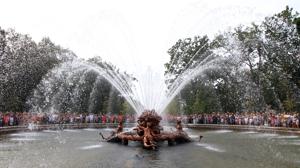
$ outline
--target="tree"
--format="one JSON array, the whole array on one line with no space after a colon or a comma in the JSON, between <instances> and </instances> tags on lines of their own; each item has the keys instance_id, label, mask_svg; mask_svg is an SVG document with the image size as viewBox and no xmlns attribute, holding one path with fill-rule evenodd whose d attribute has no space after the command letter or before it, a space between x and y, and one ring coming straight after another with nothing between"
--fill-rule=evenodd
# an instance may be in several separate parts
<instances>
[{"instance_id":1,"label":"tree","mask_svg":"<svg viewBox=\"0 0 300 168\"><path fill-rule=\"evenodd\" d=\"M0 47L1 58L0 69L0 75L1 85L0 89L1 93L0 98L1 102L3 103L0 110L5 111L23 111L27 110L26 101L29 96L39 83L44 75L51 69L63 61L62 57L71 57L70 52L60 47L55 45L47 38L43 39L38 45L32 40L30 36L17 33L12 29L6 30L8 31L1 30ZM71 56L76 57L75 54Z\"/></svg>"},{"instance_id":2,"label":"tree","mask_svg":"<svg viewBox=\"0 0 300 168\"><path fill-rule=\"evenodd\" d=\"M171 83L173 83L179 75L183 73L186 70L193 67L198 63L204 60L211 54L209 51L209 40L207 36L199 37L201 36L197 36L192 39L191 38L187 38L182 40L181 39L173 46L168 50L168 53L171 57L169 62L165 64L166 72L165 70L165 75L167 78L166 82Z\"/></svg>"},{"instance_id":3,"label":"tree","mask_svg":"<svg viewBox=\"0 0 300 168\"><path fill-rule=\"evenodd\" d=\"M279 111L285 110L289 111L300 110L297 104L300 100L300 57L299 53L300 49L299 20L298 13L294 12L292 8L287 7L282 12L266 18L261 24L253 24L249 26L240 26L231 31L223 32L217 35L214 39L210 40L207 38L199 38L195 40L191 38L182 39L169 49L170 61L165 65L166 69L167 83L172 84L180 75L184 75L186 70L198 72L192 67L203 68L202 74L195 75L195 79L201 77L203 80L199 83L194 80L183 89L180 93L186 102L186 112L205 111L207 104L206 100L210 99L217 102L211 104L219 104L221 110L225 112L258 111L265 111L267 104ZM198 49L192 44L198 40L207 43L201 43L204 48L199 52L190 52ZM211 64L213 68L207 68L207 64ZM213 90L207 95L207 90ZM211 62L205 61L205 59L212 60Z\"/></svg>"}]
</instances>

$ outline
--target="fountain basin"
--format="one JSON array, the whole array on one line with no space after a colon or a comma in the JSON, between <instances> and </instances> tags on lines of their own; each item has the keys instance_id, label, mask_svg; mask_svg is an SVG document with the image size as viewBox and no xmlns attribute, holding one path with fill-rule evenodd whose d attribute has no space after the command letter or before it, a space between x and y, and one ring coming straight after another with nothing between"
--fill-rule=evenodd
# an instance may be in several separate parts
<instances>
[{"instance_id":1,"label":"fountain basin","mask_svg":"<svg viewBox=\"0 0 300 168\"><path fill-rule=\"evenodd\" d=\"M128 146L103 142L100 142L99 131L108 134L112 130L105 128L99 129L75 129L72 131L69 129L63 130L23 132L23 131L7 134L1 134L0 139L0 165L5 165L8 167L60 167L64 168L73 167L158 167L192 167L207 167L205 168L216 167L228 168L237 167L264 167L268 168L274 167L291 168L300 166L299 158L300 146L300 135L289 135L277 133L264 133L253 131L227 131L216 129L201 129L203 130L189 128L185 129L189 136L196 139L199 134L204 135L204 138L199 142L193 142L169 147L167 143L161 143L158 151L146 150L141 147L141 143L135 142L129 142Z\"/></svg>"}]
</instances>

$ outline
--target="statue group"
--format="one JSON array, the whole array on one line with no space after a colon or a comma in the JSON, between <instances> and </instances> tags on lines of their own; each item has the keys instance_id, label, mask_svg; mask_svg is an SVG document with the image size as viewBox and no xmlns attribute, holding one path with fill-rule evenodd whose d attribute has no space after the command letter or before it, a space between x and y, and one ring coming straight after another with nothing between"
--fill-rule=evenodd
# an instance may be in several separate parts
<instances>
[{"instance_id":1,"label":"statue group","mask_svg":"<svg viewBox=\"0 0 300 168\"><path fill-rule=\"evenodd\" d=\"M168 132L163 130L163 129L160 125L161 118L153 109L152 111L146 110L139 116L137 121L138 125L130 132L123 132L123 124L120 122L116 130L112 132L110 136L106 138L100 132L100 134L105 141L110 142L121 143L127 146L129 141L140 141L145 149L152 149L154 150L158 148L158 142L167 141L169 145L179 144L180 143L191 142L192 140L182 128L181 120L177 120L176 131L172 131ZM200 135L200 140L202 137Z\"/></svg>"}]
</instances>

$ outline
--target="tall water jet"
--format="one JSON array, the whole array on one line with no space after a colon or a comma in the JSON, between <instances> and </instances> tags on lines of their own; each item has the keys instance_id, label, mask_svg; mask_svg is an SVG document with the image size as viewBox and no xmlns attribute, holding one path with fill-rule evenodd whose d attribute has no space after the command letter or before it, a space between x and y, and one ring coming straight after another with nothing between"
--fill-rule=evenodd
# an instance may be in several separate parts
<instances>
[{"instance_id":1,"label":"tall water jet","mask_svg":"<svg viewBox=\"0 0 300 168\"><path fill-rule=\"evenodd\" d=\"M98 100L95 98L98 96L97 92L101 92L99 85L108 83L117 89L120 93L134 109L137 112L142 110L143 108L141 104L138 101L132 94L132 80L130 76L126 74L116 72L112 67L103 64L103 67L89 62L78 60L66 62L58 67L54 68L51 72L47 74L34 92L32 98L28 100L28 104L32 105L32 111L39 112L59 112L63 107L62 102L68 102L67 106L77 107L78 100L82 94L84 97L85 95L89 110L93 108L93 103ZM86 82L90 82L94 88L84 88ZM102 80L105 79L106 81Z\"/></svg>"},{"instance_id":2,"label":"tall water jet","mask_svg":"<svg viewBox=\"0 0 300 168\"><path fill-rule=\"evenodd\" d=\"M216 69L218 64L228 58L225 57L220 57L219 54L213 52L208 54L201 59L196 61L192 57L186 69L178 75L175 75L171 73L168 74L168 81L163 74L156 73L149 67L146 72L141 72L130 75L117 69L109 64L106 63L92 62L81 60L74 60L66 62L55 68L45 76L34 92L32 97L28 100L28 104L32 107L30 111L37 112L59 112L63 111L72 112L81 111L82 113L84 109L88 109L88 112L93 112L97 107L97 101L101 101L101 93L104 86L112 85L126 100L138 115L146 109L154 109L159 114L161 114L176 95L193 79L198 76L200 76L206 71L210 69ZM82 107L81 104L85 104L86 107ZM204 47L201 47L197 50L200 50ZM197 51L195 55L199 52Z\"/></svg>"}]
</instances>

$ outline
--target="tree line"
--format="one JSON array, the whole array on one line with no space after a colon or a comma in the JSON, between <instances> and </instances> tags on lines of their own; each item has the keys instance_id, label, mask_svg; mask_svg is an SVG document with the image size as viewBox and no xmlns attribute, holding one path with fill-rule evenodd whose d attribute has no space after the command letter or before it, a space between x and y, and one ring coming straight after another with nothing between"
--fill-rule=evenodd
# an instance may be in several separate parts
<instances>
[{"instance_id":1,"label":"tree line","mask_svg":"<svg viewBox=\"0 0 300 168\"><path fill-rule=\"evenodd\" d=\"M249 26L240 26L231 31L219 33L212 39L205 35L191 38L179 39L168 51L171 60L165 64L166 83L171 83L186 70L197 68L197 65L211 59L216 59L214 66L205 70L190 82L170 104L168 110L177 113L183 111L187 113L207 113L216 111L225 112L264 111L269 108L279 111L300 111L300 21L299 14L287 6L282 12L266 18L259 24L254 23ZM50 110L54 104L56 112L70 112L115 113L123 112L128 113L133 111L131 107L113 86L97 73L91 70L87 71L83 70L72 74L64 73L60 76L56 76L56 69L65 64L79 59L72 51L55 44L48 38L43 38L38 44L28 35L19 34L12 29L5 30L0 28L0 111L27 111L33 107L39 107L36 111ZM99 57L95 57L86 61L102 68L107 68L119 74L118 68L104 61ZM131 78L129 74L123 73L127 78ZM52 81L51 85L47 82Z\"/></svg>"},{"instance_id":2,"label":"tree line","mask_svg":"<svg viewBox=\"0 0 300 168\"><path fill-rule=\"evenodd\" d=\"M278 111L295 111L300 112L300 20L299 13L287 6L284 10L277 14L265 18L261 23L257 24L253 23L249 26L240 25L232 30L224 32L218 34L212 39L205 35L191 38L179 39L168 51L170 58L169 62L165 64L165 75L168 77L166 82L171 83L182 73L187 70L192 69L198 64L208 59L222 60L215 63L213 67L207 69L201 74L190 82L171 103L168 108L169 112L179 113L183 111L187 114L196 113L225 112L259 112L271 109Z\"/></svg>"},{"instance_id":3,"label":"tree line","mask_svg":"<svg viewBox=\"0 0 300 168\"><path fill-rule=\"evenodd\" d=\"M99 75L92 71L87 72L84 78L85 82L79 81L80 73L74 75L74 79L72 84L62 78L53 78L54 72L50 72L65 63L80 59L70 50L55 44L48 38L43 38L40 42L36 43L30 36L21 34L12 29L5 30L0 28L0 111L7 112L11 111L18 112L28 111L34 107L39 107L41 112L47 107L47 103L51 97L50 93L40 88L47 86L42 83L52 77L54 83L47 89L51 89L52 95L56 93L56 99L52 101L58 105L54 112L79 112L108 113L106 112L117 113L121 112L128 113L133 111L127 102L119 94L117 90L113 88L111 84L103 78L98 77ZM116 67L105 62L99 57L92 57L88 61L96 65L118 71ZM81 92L77 94L72 92L73 86L77 86ZM94 99L91 107L90 96ZM75 105L70 103L71 97L74 101ZM63 92L58 92L57 88L65 91Z\"/></svg>"}]
</instances>

